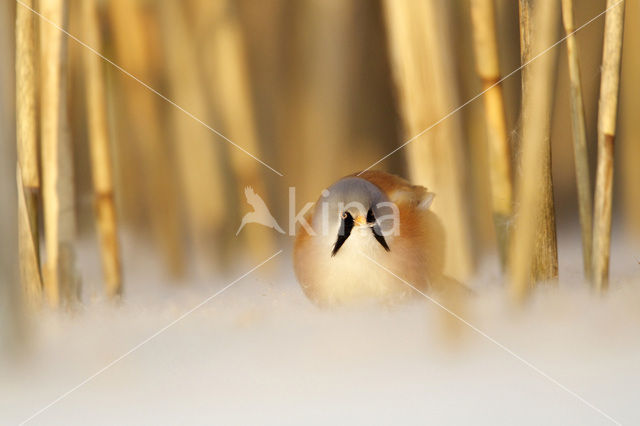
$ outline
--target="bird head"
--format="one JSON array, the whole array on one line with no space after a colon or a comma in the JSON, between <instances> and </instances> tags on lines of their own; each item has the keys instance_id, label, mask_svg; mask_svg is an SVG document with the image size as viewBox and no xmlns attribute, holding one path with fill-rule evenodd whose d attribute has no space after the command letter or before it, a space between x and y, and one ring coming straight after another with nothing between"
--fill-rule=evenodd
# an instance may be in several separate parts
<instances>
[{"instance_id":1,"label":"bird head","mask_svg":"<svg viewBox=\"0 0 640 426\"><path fill-rule=\"evenodd\" d=\"M398 219L396 212L386 194L379 188L366 180L356 177L348 177L340 180L326 190L316 204L313 219L313 228L327 247L327 251L331 256L335 256L348 245L353 249L359 249L368 250L372 248L390 251L390 242L393 237L389 231L394 228L392 221Z\"/></svg>"}]
</instances>

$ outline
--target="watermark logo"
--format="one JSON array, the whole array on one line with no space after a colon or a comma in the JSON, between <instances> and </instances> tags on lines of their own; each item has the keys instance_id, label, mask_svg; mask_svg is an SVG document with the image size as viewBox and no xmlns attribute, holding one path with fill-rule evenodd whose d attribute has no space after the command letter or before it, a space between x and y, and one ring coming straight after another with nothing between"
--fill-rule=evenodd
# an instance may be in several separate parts
<instances>
[{"instance_id":1,"label":"watermark logo","mask_svg":"<svg viewBox=\"0 0 640 426\"><path fill-rule=\"evenodd\" d=\"M255 192L251 186L246 186L244 192L248 204L249 204L253 207L254 211L245 214L236 233L236 237L247 223L257 223L268 227L274 229L280 233L284 234L285 232L278 224L276 220L270 212L263 199L257 194Z\"/></svg>"},{"instance_id":2,"label":"watermark logo","mask_svg":"<svg viewBox=\"0 0 640 426\"><path fill-rule=\"evenodd\" d=\"M302 229L312 236L321 235L325 236L334 231L344 233L346 228L342 222L350 222L353 218L353 226L360 229L374 229L377 234L387 236L400 234L399 209L395 203L388 201L382 201L366 206L361 203L353 201L334 200L330 201L330 191L325 189L317 203L307 202L300 211L296 211L296 196L294 187L289 187L289 209L288 232L289 236L296 236L296 229ZM236 233L236 237L246 225L256 223L273 229L282 234L286 233L279 225L262 198L256 193L252 187L248 186L244 191L247 203L253 207L253 211L245 214ZM310 211L315 207L315 213L312 224L308 222ZM338 225L340 230L333 229Z\"/></svg>"}]
</instances>

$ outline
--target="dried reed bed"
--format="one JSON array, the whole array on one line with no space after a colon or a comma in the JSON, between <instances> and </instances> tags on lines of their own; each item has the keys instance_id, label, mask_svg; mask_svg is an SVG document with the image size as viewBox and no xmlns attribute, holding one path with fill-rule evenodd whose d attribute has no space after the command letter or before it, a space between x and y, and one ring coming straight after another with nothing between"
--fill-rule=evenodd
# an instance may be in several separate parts
<instances>
[{"instance_id":1,"label":"dried reed bed","mask_svg":"<svg viewBox=\"0 0 640 426\"><path fill-rule=\"evenodd\" d=\"M126 137L118 144L118 150L136 159L129 169L125 186L130 185L139 189L131 195L137 198L131 202L140 209L144 222L149 221L153 238L172 276L181 276L184 271L184 250L180 217L177 178L169 143L165 138L162 113L163 101L155 94L130 77L120 74L118 81L122 96L119 100L126 113L125 131L121 135ZM114 0L108 2L109 18L115 51L116 62L134 76L152 87L158 87L157 69L159 65L154 47L158 46L158 40L152 39L157 23L149 9L150 5L136 0ZM132 147L122 147L128 143Z\"/></svg>"},{"instance_id":2,"label":"dried reed bed","mask_svg":"<svg viewBox=\"0 0 640 426\"><path fill-rule=\"evenodd\" d=\"M451 40L446 33L450 23L448 6L440 2L389 1L384 2L393 72L398 89L399 102L407 139L424 131L460 104L451 56L452 47ZM467 196L464 191L465 172L463 166L461 123L459 115L453 115L405 147L411 181L423 185L435 192L437 197L431 209L442 219L447 235L445 273L461 280L468 278L473 270L473 263L468 218Z\"/></svg>"},{"instance_id":3,"label":"dried reed bed","mask_svg":"<svg viewBox=\"0 0 640 426\"><path fill-rule=\"evenodd\" d=\"M569 75L571 93L570 97L571 119L578 200L581 230L584 273L586 277L591 277L591 254L593 221L592 210L593 206L589 165L584 107L583 103L579 56L577 42L573 33L575 29L574 20L573 0L562 0L562 18L566 36Z\"/></svg>"},{"instance_id":4,"label":"dried reed bed","mask_svg":"<svg viewBox=\"0 0 640 426\"><path fill-rule=\"evenodd\" d=\"M355 115L367 116L368 103L385 101L388 115L394 115L389 86L395 82L406 139L420 133L395 160L405 158L411 179L438 193L433 207L447 227L447 273L462 279L471 274L474 262L467 215L477 215L479 203L464 189L468 164L491 177L491 200L500 246L505 244L508 219L515 204L518 208L508 253L513 292L522 299L531 281L551 278L558 274L550 164L549 131L557 47L523 69L521 173L518 180L517 203L513 204L506 105L519 97L509 86L498 85L484 94L485 114L482 120L463 120L458 112L425 133L421 133L461 104L458 94L460 80L471 76L455 66L473 60L469 51L455 43L475 37L476 69L486 88L500 79L497 50L505 64L514 59L499 35L506 29L496 27L492 0L473 0L470 11L444 2L386 1L380 17L361 13L366 3L275 2L261 7L253 19L272 40L259 45L239 12L252 6L226 1L150 2L143 0L68 2L68 7L84 12L82 39L141 80L132 79L90 52L81 52L84 64L65 58L66 39L52 26L43 22L41 58L36 57L33 18L17 13L17 98L20 259L28 295L38 301L37 195L39 178L43 188L46 248L45 287L53 304L76 292L72 248L76 210L82 215L82 203L74 209L73 190L84 200L82 176L72 177L71 149L66 129L67 93L73 106L86 93L65 87L65 81L83 73L86 78L87 123L83 114L74 115L74 127L81 135L86 125L91 145L91 164L107 294L118 294L121 284L117 232L121 224L156 243L170 271L179 276L186 260L200 259L215 267L241 252L262 259L271 252L278 234L257 225L244 227L242 239L232 237L246 208L242 190L250 184L274 211L286 212L286 201L275 207L267 195L284 191L267 185L271 172L157 95L164 94L250 152L285 172L297 189L299 205L315 197L319 189L390 150L391 137L364 135L353 123ZM605 47L599 130L604 136L604 179L598 178L602 192L598 231L586 249L599 243L602 260L608 251L611 214L612 146L617 98L605 94L618 89L612 78L616 57ZM588 173L585 148L589 133L582 110L576 39L569 36L568 47L575 157L584 241L590 242ZM521 0L522 63L556 41L557 6ZM381 49L387 41L392 77L383 72L373 79L361 58L371 46ZM466 157L463 135L481 127L477 123L486 124L488 145L476 151L487 155ZM67 2L59 0L41 0L44 15L64 26ZM247 60L247 40L255 51L266 45L278 57L258 60L259 66ZM359 29L369 26L379 33L385 18L388 39L374 44ZM473 27L450 30L454 10L472 18ZM573 31L572 2L563 0L566 33ZM638 168L627 159L625 185L638 191L633 177ZM384 78L388 94L357 95L363 87L376 88ZM593 85L585 78L584 103L588 106ZM116 225L114 194L122 201L120 220ZM608 26L606 47L621 37ZM183 250L186 234L196 243L192 251ZM383 116L388 130L395 126L395 118ZM633 158L637 144L627 144L628 157ZM582 50L583 65L589 62L591 50ZM446 303L463 309L457 296ZM255 93L268 94L261 102L254 102ZM42 156L42 175L38 177L38 154ZM36 78L42 78L42 91L38 95ZM631 76L638 63L628 62ZM267 121L271 135L262 135ZM38 149L38 123L42 142Z\"/></svg>"},{"instance_id":5,"label":"dried reed bed","mask_svg":"<svg viewBox=\"0 0 640 426\"><path fill-rule=\"evenodd\" d=\"M41 299L42 287L39 250L39 203L41 186L39 166L39 157L37 113L37 42L36 17L28 8L33 6L33 1L26 0L25 6L17 5L16 10L16 133L18 163L17 170L18 194L18 240L21 281L28 303L36 306Z\"/></svg>"},{"instance_id":6,"label":"dried reed bed","mask_svg":"<svg viewBox=\"0 0 640 426\"><path fill-rule=\"evenodd\" d=\"M552 54L542 56L529 64L523 77L523 105L521 155L521 173L517 181L517 208L509 258L510 262L511 294L520 301L526 296L531 280L531 271L535 270L536 258L543 269L538 269L533 279L548 279L557 275L557 252L555 246L555 226L553 222L553 205L549 206L548 200L551 195L549 137L549 121L552 96L552 82L554 77L555 59ZM521 26L523 61L526 61L555 41L556 26L559 16L552 0L537 2L535 10L531 10L529 2L521 1Z\"/></svg>"},{"instance_id":7,"label":"dried reed bed","mask_svg":"<svg viewBox=\"0 0 640 426\"><path fill-rule=\"evenodd\" d=\"M88 129L93 187L95 198L95 210L97 229L99 238L106 293L110 296L119 295L122 289L122 283L116 214L113 185L111 153L106 104L107 103L103 60L90 51L83 52L86 93ZM97 50L102 51L103 44L100 29L99 13L97 0L83 0L81 7L83 28L85 42Z\"/></svg>"},{"instance_id":8,"label":"dried reed bed","mask_svg":"<svg viewBox=\"0 0 640 426\"><path fill-rule=\"evenodd\" d=\"M593 269L592 274L596 288L601 291L608 287L610 242L612 213L614 153L614 143L616 131L616 119L617 115L624 17L625 0L607 0L608 9L605 19L605 28L599 103L598 108L598 159L596 175L593 245Z\"/></svg>"},{"instance_id":9,"label":"dried reed bed","mask_svg":"<svg viewBox=\"0 0 640 426\"><path fill-rule=\"evenodd\" d=\"M485 117L488 140L488 164L490 180L491 203L493 210L494 222L502 264L506 265L506 256L508 248L508 228L513 210L513 191L511 161L511 149L509 144L502 87L498 82L501 78L500 73L495 19L494 0L472 0L470 6L473 30L476 66L476 70L482 81L483 90L488 90L483 97L485 109Z\"/></svg>"},{"instance_id":10,"label":"dried reed bed","mask_svg":"<svg viewBox=\"0 0 640 426\"><path fill-rule=\"evenodd\" d=\"M58 306L62 300L71 302L77 290L76 282L74 245L75 231L75 218L72 150L67 127L66 104L66 67L67 41L63 33L51 24L40 26L41 67L41 120L42 180L46 253L46 261L44 271L44 287L49 303L53 306ZM63 0L41 0L39 4L41 14L64 29L67 21L67 2Z\"/></svg>"},{"instance_id":11,"label":"dried reed bed","mask_svg":"<svg viewBox=\"0 0 640 426\"><path fill-rule=\"evenodd\" d=\"M551 153L550 126L557 57L557 50L552 50L522 69L522 104L521 115L523 140L529 140L528 144L536 144L541 151L529 154L531 159L526 158L524 153L529 150L523 141L521 159L522 179L526 180L533 176L537 177L523 186L519 186L520 190L534 190L540 194L536 200L540 205L538 212L525 226L536 225L534 258L530 270L531 282L556 279L558 272L557 241L551 170ZM554 6L548 6L545 2L535 3L530 0L519 0L519 14L521 53L521 64L527 64L535 56L557 40L556 26L559 17ZM518 204L521 213L532 205L523 204L523 200L528 200L530 195L519 192L522 201ZM529 167L537 167L542 173L529 176L525 171ZM519 250L524 249L523 242L519 242L512 246ZM542 73L544 77L539 76L532 82L534 72ZM518 261L514 263L516 269L526 265ZM516 287L520 288L523 284L518 277ZM527 132L535 132L531 139ZM515 276L520 276L521 271L514 272ZM543 62L543 67L534 62ZM533 108L541 110L532 112ZM534 160L533 164L526 163Z\"/></svg>"}]
</instances>

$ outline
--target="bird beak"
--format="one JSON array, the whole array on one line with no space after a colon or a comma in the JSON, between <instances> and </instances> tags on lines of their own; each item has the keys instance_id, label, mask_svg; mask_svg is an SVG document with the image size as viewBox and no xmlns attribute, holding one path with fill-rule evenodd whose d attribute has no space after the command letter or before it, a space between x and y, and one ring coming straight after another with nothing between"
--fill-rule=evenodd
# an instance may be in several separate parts
<instances>
[{"instance_id":1,"label":"bird beak","mask_svg":"<svg viewBox=\"0 0 640 426\"><path fill-rule=\"evenodd\" d=\"M355 224L358 226L366 226L367 224L366 218L364 216L360 215L358 215L355 220Z\"/></svg>"}]
</instances>

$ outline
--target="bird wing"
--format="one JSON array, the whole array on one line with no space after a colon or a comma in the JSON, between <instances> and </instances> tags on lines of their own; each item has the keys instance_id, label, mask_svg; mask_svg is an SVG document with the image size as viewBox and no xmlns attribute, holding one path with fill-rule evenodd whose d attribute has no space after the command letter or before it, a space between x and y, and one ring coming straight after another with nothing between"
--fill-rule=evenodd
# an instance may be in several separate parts
<instances>
[{"instance_id":1,"label":"bird wing","mask_svg":"<svg viewBox=\"0 0 640 426\"><path fill-rule=\"evenodd\" d=\"M433 201L435 194L428 191L425 187L417 185L413 185L410 192L403 194L411 203L417 205L418 209L425 210L429 208Z\"/></svg>"},{"instance_id":2,"label":"bird wing","mask_svg":"<svg viewBox=\"0 0 640 426\"><path fill-rule=\"evenodd\" d=\"M397 204L408 202L423 210L427 209L431 204L434 198L435 194L428 191L425 187L418 185L413 185L404 179L392 174L380 171L366 171L358 175L354 175L366 180L380 188L389 198L393 202Z\"/></svg>"}]
</instances>

